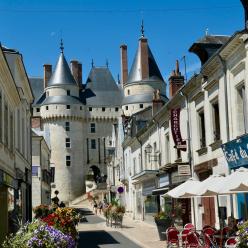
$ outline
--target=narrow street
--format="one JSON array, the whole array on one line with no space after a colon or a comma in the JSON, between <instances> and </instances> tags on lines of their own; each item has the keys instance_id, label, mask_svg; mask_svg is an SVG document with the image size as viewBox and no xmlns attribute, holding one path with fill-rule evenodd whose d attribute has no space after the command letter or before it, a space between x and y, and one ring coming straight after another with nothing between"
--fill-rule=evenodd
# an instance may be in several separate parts
<instances>
[{"instance_id":1,"label":"narrow street","mask_svg":"<svg viewBox=\"0 0 248 248\"><path fill-rule=\"evenodd\" d=\"M118 229L113 228L111 229L106 227L104 219L101 217L95 216L92 212L87 210L88 209L83 209L83 213L85 214L86 220L85 222L80 223L78 228L80 233L80 238L79 247L82 248L95 248L99 247L110 248L138 248L143 247L138 245L126 237L118 231Z\"/></svg>"}]
</instances>

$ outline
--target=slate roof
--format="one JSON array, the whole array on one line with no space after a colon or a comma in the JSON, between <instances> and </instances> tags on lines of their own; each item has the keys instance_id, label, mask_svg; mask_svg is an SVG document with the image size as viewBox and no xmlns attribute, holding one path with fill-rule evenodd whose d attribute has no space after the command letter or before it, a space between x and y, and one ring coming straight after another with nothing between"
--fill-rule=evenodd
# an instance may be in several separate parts
<instances>
[{"instance_id":1,"label":"slate roof","mask_svg":"<svg viewBox=\"0 0 248 248\"><path fill-rule=\"evenodd\" d=\"M70 69L66 60L63 53L61 53L58 60L56 67L48 83L48 87L52 86L61 85L65 84L76 85L76 82L73 77L71 73Z\"/></svg>"},{"instance_id":2,"label":"slate roof","mask_svg":"<svg viewBox=\"0 0 248 248\"><path fill-rule=\"evenodd\" d=\"M86 83L85 89L86 93L86 99L87 105L94 106L120 106L123 98L122 91L116 83L108 67L93 67L90 72L87 80ZM88 95L91 94L91 96Z\"/></svg>"},{"instance_id":3,"label":"slate roof","mask_svg":"<svg viewBox=\"0 0 248 248\"><path fill-rule=\"evenodd\" d=\"M205 36L199 39L196 43L213 44L221 44L221 45L227 42L230 38L230 36L220 35L205 35Z\"/></svg>"},{"instance_id":4,"label":"slate roof","mask_svg":"<svg viewBox=\"0 0 248 248\"><path fill-rule=\"evenodd\" d=\"M82 99L81 99L77 97L71 96L64 95L60 96L50 96L46 97L44 101L43 100L42 105L55 104L82 104Z\"/></svg>"},{"instance_id":5,"label":"slate roof","mask_svg":"<svg viewBox=\"0 0 248 248\"><path fill-rule=\"evenodd\" d=\"M34 100L33 105L36 105L37 103L37 102L42 95L44 91L44 89L43 78L39 78L31 77L29 79L30 83L34 96Z\"/></svg>"},{"instance_id":6,"label":"slate roof","mask_svg":"<svg viewBox=\"0 0 248 248\"><path fill-rule=\"evenodd\" d=\"M131 95L127 96L124 98L123 99L122 104L124 105L128 104L141 103L151 103L153 99L153 94L139 94L135 95ZM165 95L161 95L162 100L166 102L168 101L168 99Z\"/></svg>"},{"instance_id":7,"label":"slate roof","mask_svg":"<svg viewBox=\"0 0 248 248\"><path fill-rule=\"evenodd\" d=\"M142 81L141 74L141 62L140 64L141 58L141 50L139 45L138 48L136 52L135 58L134 58L132 66L128 76L127 83L128 84L135 82L137 82ZM148 44L148 61L149 71L149 75L147 79L145 79L145 81L149 80L156 81L164 81L157 64L152 53L150 48Z\"/></svg>"}]
</instances>

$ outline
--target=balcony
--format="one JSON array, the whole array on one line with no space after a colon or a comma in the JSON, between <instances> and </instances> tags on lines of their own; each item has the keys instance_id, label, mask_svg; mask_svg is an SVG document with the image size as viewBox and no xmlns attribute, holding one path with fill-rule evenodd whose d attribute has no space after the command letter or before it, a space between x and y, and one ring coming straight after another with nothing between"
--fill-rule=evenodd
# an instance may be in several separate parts
<instances>
[{"instance_id":1,"label":"balcony","mask_svg":"<svg viewBox=\"0 0 248 248\"><path fill-rule=\"evenodd\" d=\"M135 182L140 182L154 178L156 178L156 176L159 172L159 170L144 170L139 173L131 177L131 179Z\"/></svg>"}]
</instances>

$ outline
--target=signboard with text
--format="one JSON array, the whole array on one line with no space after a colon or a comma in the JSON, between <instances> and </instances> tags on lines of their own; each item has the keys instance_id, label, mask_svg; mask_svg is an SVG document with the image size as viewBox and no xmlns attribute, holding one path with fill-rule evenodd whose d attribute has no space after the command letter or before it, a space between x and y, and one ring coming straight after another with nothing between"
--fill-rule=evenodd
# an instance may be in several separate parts
<instances>
[{"instance_id":1,"label":"signboard with text","mask_svg":"<svg viewBox=\"0 0 248 248\"><path fill-rule=\"evenodd\" d=\"M176 108L178 109L171 109L171 128L173 139L175 144L175 148L180 150L185 151L187 150L186 143L186 141L182 140L180 128L180 108Z\"/></svg>"},{"instance_id":2,"label":"signboard with text","mask_svg":"<svg viewBox=\"0 0 248 248\"><path fill-rule=\"evenodd\" d=\"M248 167L248 135L244 135L244 136L226 143L221 146L225 157L227 162L230 169L234 169L242 166L243 167Z\"/></svg>"},{"instance_id":3,"label":"signboard with text","mask_svg":"<svg viewBox=\"0 0 248 248\"><path fill-rule=\"evenodd\" d=\"M190 176L191 174L190 166L188 165L178 165L178 175L181 176Z\"/></svg>"}]
</instances>

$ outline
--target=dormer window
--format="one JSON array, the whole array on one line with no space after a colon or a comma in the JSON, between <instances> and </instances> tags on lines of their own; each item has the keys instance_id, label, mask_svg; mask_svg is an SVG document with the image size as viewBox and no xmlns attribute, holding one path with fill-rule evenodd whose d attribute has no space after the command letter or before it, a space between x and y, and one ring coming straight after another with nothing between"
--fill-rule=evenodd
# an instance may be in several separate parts
<instances>
[{"instance_id":1,"label":"dormer window","mask_svg":"<svg viewBox=\"0 0 248 248\"><path fill-rule=\"evenodd\" d=\"M70 109L70 105L66 105L66 109Z\"/></svg>"},{"instance_id":2,"label":"dormer window","mask_svg":"<svg viewBox=\"0 0 248 248\"><path fill-rule=\"evenodd\" d=\"M67 96L70 96L70 90L67 90Z\"/></svg>"}]
</instances>

